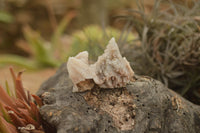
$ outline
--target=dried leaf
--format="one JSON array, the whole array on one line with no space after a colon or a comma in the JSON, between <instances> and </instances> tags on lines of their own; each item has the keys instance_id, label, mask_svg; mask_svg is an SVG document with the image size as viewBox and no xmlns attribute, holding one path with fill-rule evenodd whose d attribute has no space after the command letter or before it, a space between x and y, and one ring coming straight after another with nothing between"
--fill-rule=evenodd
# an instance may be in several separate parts
<instances>
[{"instance_id":1,"label":"dried leaf","mask_svg":"<svg viewBox=\"0 0 200 133\"><path fill-rule=\"evenodd\" d=\"M5 119L0 116L0 132L3 133L18 133L17 129L11 124L6 121Z\"/></svg>"},{"instance_id":2,"label":"dried leaf","mask_svg":"<svg viewBox=\"0 0 200 133\"><path fill-rule=\"evenodd\" d=\"M17 76L16 83L16 90L18 90L19 91L23 98L27 103L28 104L29 104L25 91L22 84L21 77L22 72L19 72Z\"/></svg>"},{"instance_id":3,"label":"dried leaf","mask_svg":"<svg viewBox=\"0 0 200 133\"><path fill-rule=\"evenodd\" d=\"M36 96L37 95L32 95L32 96L36 102L39 106L40 108L43 104L43 103L40 97Z\"/></svg>"},{"instance_id":4,"label":"dried leaf","mask_svg":"<svg viewBox=\"0 0 200 133\"><path fill-rule=\"evenodd\" d=\"M25 122L22 122L25 120L23 120L18 116L14 113L9 113L11 119L13 123L16 127L22 127L26 126Z\"/></svg>"},{"instance_id":5,"label":"dried leaf","mask_svg":"<svg viewBox=\"0 0 200 133\"><path fill-rule=\"evenodd\" d=\"M11 98L2 87L0 84L0 90L1 94L0 101L1 102L14 108L15 106L16 108L16 106Z\"/></svg>"}]
</instances>

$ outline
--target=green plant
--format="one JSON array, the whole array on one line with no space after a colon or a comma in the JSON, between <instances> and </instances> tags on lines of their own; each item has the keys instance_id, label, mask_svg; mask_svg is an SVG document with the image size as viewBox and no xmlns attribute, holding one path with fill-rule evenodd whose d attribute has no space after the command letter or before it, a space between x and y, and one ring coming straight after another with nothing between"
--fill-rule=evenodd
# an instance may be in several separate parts
<instances>
[{"instance_id":1,"label":"green plant","mask_svg":"<svg viewBox=\"0 0 200 133\"><path fill-rule=\"evenodd\" d=\"M12 68L10 68L11 76L12 74L14 84L15 86L14 90L10 89L7 82L6 83L6 89L3 89L1 85L0 88L0 133L18 133L22 132L37 133L44 133L43 128L41 124L41 120L39 112L38 107L42 106L42 101L39 97L35 95L30 95L29 91L25 91L22 85L21 76L22 72L19 72L17 76L15 74ZM35 104L32 100L32 98L34 98L37 104Z\"/></svg>"},{"instance_id":2,"label":"green plant","mask_svg":"<svg viewBox=\"0 0 200 133\"><path fill-rule=\"evenodd\" d=\"M47 67L56 67L60 65L66 57L64 57L65 55L63 49L63 48L60 42L60 38L64 31L67 26L72 19L75 15L75 12L71 12L65 16L61 21L53 35L50 42L44 41L46 40L42 38L39 33L33 30L29 27L25 27L24 30L24 34L25 38L29 45L31 52L31 57L29 58L16 55L7 54L1 55L0 60L0 64L14 64L20 66L24 67L22 68L35 69Z\"/></svg>"},{"instance_id":3,"label":"green plant","mask_svg":"<svg viewBox=\"0 0 200 133\"><path fill-rule=\"evenodd\" d=\"M200 1L196 1L191 8L183 4L175 4L169 0L168 6L164 9L160 9L160 4L161 0L156 1L151 13L145 13L145 9L143 5L138 0L138 10L130 10L129 15L122 17L131 21L135 29L139 36L141 43L142 44L133 49L132 54L133 67L138 74L149 75L161 81L167 85L171 88L177 91L182 95L184 95L188 92L192 91L193 92L197 91L200 87L200 33L200 18L199 20L200 12Z\"/></svg>"},{"instance_id":4,"label":"green plant","mask_svg":"<svg viewBox=\"0 0 200 133\"><path fill-rule=\"evenodd\" d=\"M14 19L12 15L7 12L3 11L0 11L0 22L9 23L13 22Z\"/></svg>"},{"instance_id":5,"label":"green plant","mask_svg":"<svg viewBox=\"0 0 200 133\"><path fill-rule=\"evenodd\" d=\"M56 67L66 60L67 57L77 54L80 51L86 50L90 52L91 54L90 58L95 59L96 59L98 55L100 55L107 44L111 37L115 37L118 42L118 44L123 44L133 40L135 35L131 34L130 34L124 38L119 30L109 27L105 29L100 28L99 26L93 25L88 26L83 29L83 31L79 31L75 32L72 36L72 43L69 50L65 52L65 49L61 43L60 44L60 39L63 33L65 28L71 20L75 15L75 12L71 12L63 18L56 30L52 36L50 42L44 41L46 40L42 38L39 33L27 27L24 28L24 34L25 38L29 45L31 52L31 56L30 58L14 55L7 54L1 55L0 60L0 65L5 64L14 64L21 67L31 69L35 69L49 67ZM123 48L122 45L121 48Z\"/></svg>"},{"instance_id":6,"label":"green plant","mask_svg":"<svg viewBox=\"0 0 200 133\"><path fill-rule=\"evenodd\" d=\"M100 27L96 25L92 25L85 27L82 31L78 31L73 34L72 37L73 37L72 40L71 48L69 49L68 56L73 56L80 52L81 51L88 51L90 54L90 58L93 60L97 59L98 56L103 53L103 48L104 50L110 38L115 37L117 41L118 40L121 38L122 33L118 30L110 27L103 29ZM120 44L124 44L133 40L134 40L134 35L130 33L127 38L125 42L121 42ZM119 44L119 41L118 42Z\"/></svg>"}]
</instances>

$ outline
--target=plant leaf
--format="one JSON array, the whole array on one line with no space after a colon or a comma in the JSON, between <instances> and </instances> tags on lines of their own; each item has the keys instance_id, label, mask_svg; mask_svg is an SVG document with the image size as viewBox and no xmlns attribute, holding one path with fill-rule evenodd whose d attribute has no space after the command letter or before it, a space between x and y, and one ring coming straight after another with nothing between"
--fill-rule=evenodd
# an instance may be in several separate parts
<instances>
[{"instance_id":1,"label":"plant leaf","mask_svg":"<svg viewBox=\"0 0 200 133\"><path fill-rule=\"evenodd\" d=\"M43 103L40 97L36 96L37 95L32 95L32 96L35 100L36 102L39 106L40 108L43 104Z\"/></svg>"},{"instance_id":2,"label":"plant leaf","mask_svg":"<svg viewBox=\"0 0 200 133\"><path fill-rule=\"evenodd\" d=\"M7 12L0 11L0 22L8 23L12 23L14 19L12 15Z\"/></svg>"},{"instance_id":3,"label":"plant leaf","mask_svg":"<svg viewBox=\"0 0 200 133\"><path fill-rule=\"evenodd\" d=\"M8 113L7 112L7 111L4 107L2 103L0 101L0 112L1 112L3 117L6 121L10 123L11 121Z\"/></svg>"},{"instance_id":4,"label":"plant leaf","mask_svg":"<svg viewBox=\"0 0 200 133\"><path fill-rule=\"evenodd\" d=\"M1 86L0 84L0 91L1 93L0 102L10 106L14 108L16 107L16 106L13 101L6 92Z\"/></svg>"},{"instance_id":5,"label":"plant leaf","mask_svg":"<svg viewBox=\"0 0 200 133\"><path fill-rule=\"evenodd\" d=\"M9 64L9 65L11 64L23 67L23 68L32 69L36 69L37 67L35 62L30 59L16 55L6 54L2 55L1 54L0 60L0 64L7 64L5 65Z\"/></svg>"},{"instance_id":6,"label":"plant leaf","mask_svg":"<svg viewBox=\"0 0 200 133\"><path fill-rule=\"evenodd\" d=\"M6 121L5 119L0 116L0 132L3 133L18 133L17 129L11 124Z\"/></svg>"}]
</instances>

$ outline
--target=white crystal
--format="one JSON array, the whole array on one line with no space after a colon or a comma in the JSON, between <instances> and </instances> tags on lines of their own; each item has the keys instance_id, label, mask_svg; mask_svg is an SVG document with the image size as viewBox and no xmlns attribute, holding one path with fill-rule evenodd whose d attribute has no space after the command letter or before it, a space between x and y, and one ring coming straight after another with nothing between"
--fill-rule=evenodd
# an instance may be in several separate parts
<instances>
[{"instance_id":1,"label":"white crystal","mask_svg":"<svg viewBox=\"0 0 200 133\"><path fill-rule=\"evenodd\" d=\"M74 85L73 92L80 92L88 90L91 90L96 83L100 88L114 88L125 87L127 83L131 80L134 74L133 70L131 68L129 63L124 56L124 58L122 58L122 57L119 50L114 38L112 38L106 48L103 55L99 56L97 61L95 64L89 65L88 60L88 52L86 51L80 53L76 56L74 57L70 57L67 64L67 68L69 73L69 77L70 77Z\"/></svg>"},{"instance_id":2,"label":"white crystal","mask_svg":"<svg viewBox=\"0 0 200 133\"><path fill-rule=\"evenodd\" d=\"M82 52L80 52L77 56L73 57L69 57L67 64L67 68L69 73L69 77L70 77L74 85L73 90L73 92L79 92L87 90L89 90L94 86L93 77L92 75L93 71L90 71L90 67L88 63L88 52L86 51Z\"/></svg>"}]
</instances>

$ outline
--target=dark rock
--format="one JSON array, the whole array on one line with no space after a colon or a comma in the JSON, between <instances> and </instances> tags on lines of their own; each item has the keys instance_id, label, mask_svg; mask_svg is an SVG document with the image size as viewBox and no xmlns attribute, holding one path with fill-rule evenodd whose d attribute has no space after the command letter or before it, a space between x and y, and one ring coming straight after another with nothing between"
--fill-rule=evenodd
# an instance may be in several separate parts
<instances>
[{"instance_id":1,"label":"dark rock","mask_svg":"<svg viewBox=\"0 0 200 133\"><path fill-rule=\"evenodd\" d=\"M200 133L200 107L191 103L166 87L160 82L151 78L147 77L136 76L134 81L127 85L126 88L112 89L100 89L96 87L91 91L80 93L72 93L72 83L69 78L67 73L66 64L63 64L57 72L57 73L43 84L37 94L43 99L45 105L41 107L40 112L44 120L57 130L57 133L69 133L74 132L81 133L106 133L104 132L113 133Z\"/></svg>"}]
</instances>

